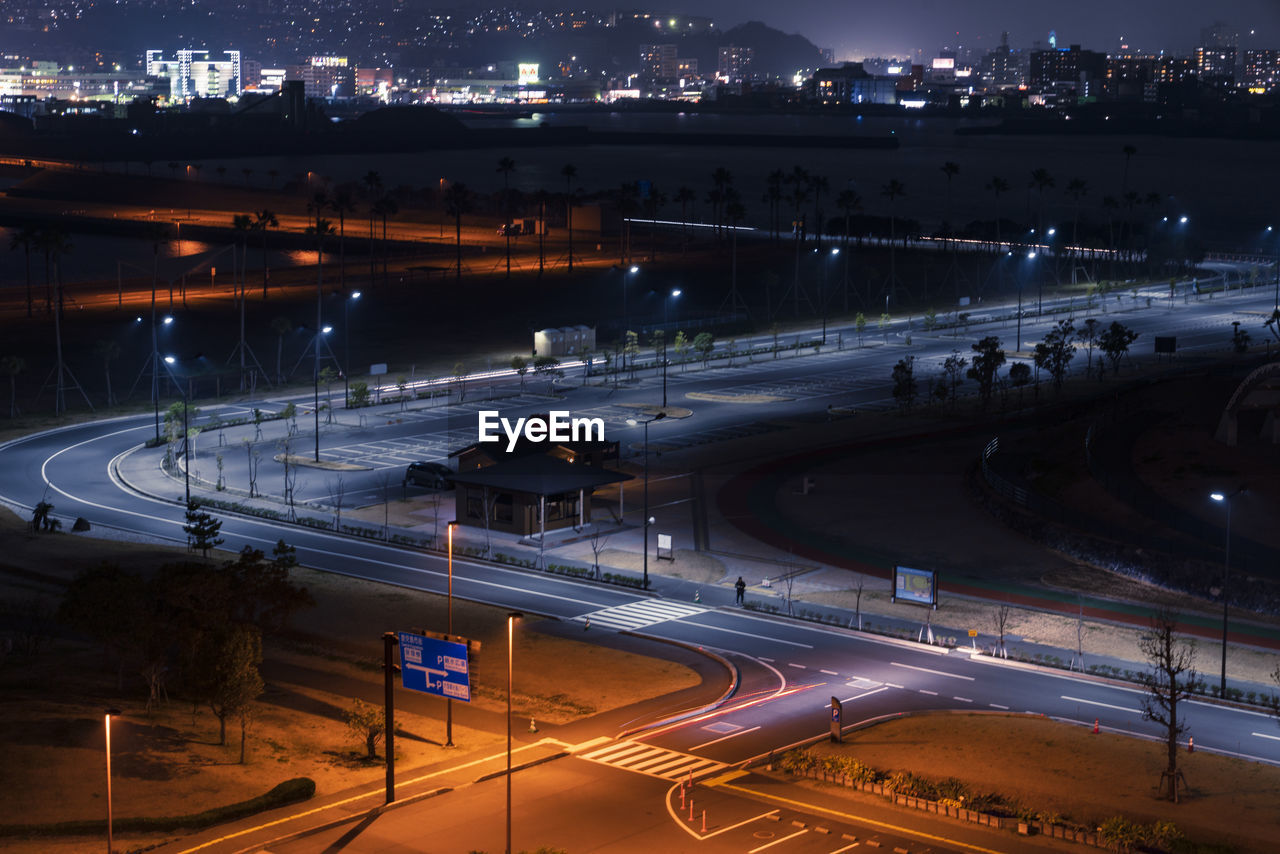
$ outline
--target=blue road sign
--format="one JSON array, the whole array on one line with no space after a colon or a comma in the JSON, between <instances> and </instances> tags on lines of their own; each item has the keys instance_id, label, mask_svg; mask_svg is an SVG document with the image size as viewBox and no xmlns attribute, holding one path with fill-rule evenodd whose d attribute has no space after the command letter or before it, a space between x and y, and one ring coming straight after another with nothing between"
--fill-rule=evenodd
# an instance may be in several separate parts
<instances>
[{"instance_id":1,"label":"blue road sign","mask_svg":"<svg viewBox=\"0 0 1280 854\"><path fill-rule=\"evenodd\" d=\"M402 684L405 688L467 702L470 698L468 648L466 644L435 639L407 632L398 632L401 657Z\"/></svg>"}]
</instances>

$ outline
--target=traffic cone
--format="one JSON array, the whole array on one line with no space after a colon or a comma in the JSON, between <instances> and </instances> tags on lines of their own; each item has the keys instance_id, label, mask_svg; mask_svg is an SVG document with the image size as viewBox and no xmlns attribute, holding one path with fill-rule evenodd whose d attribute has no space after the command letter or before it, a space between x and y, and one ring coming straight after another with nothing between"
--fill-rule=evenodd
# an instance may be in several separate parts
<instances>
[{"instance_id":1,"label":"traffic cone","mask_svg":"<svg viewBox=\"0 0 1280 854\"><path fill-rule=\"evenodd\" d=\"M590 619L589 617L585 619L584 626L584 631L588 630L590 627Z\"/></svg>"},{"instance_id":2,"label":"traffic cone","mask_svg":"<svg viewBox=\"0 0 1280 854\"><path fill-rule=\"evenodd\" d=\"M1194 750L1194 738L1189 736L1188 747L1188 752L1193 754Z\"/></svg>"},{"instance_id":3,"label":"traffic cone","mask_svg":"<svg viewBox=\"0 0 1280 854\"><path fill-rule=\"evenodd\" d=\"M1096 718L1093 727L1092 734L1099 734L1099 722Z\"/></svg>"},{"instance_id":4,"label":"traffic cone","mask_svg":"<svg viewBox=\"0 0 1280 854\"><path fill-rule=\"evenodd\" d=\"M531 717L528 731L531 733L537 733L538 731L535 720Z\"/></svg>"},{"instance_id":5,"label":"traffic cone","mask_svg":"<svg viewBox=\"0 0 1280 854\"><path fill-rule=\"evenodd\" d=\"M700 589L696 589L693 599L694 603L700 603Z\"/></svg>"}]
</instances>

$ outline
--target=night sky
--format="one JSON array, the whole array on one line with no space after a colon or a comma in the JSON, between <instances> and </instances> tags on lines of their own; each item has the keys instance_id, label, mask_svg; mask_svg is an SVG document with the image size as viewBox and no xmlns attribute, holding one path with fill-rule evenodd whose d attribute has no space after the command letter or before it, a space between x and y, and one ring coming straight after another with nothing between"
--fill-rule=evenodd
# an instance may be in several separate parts
<instances>
[{"instance_id":1,"label":"night sky","mask_svg":"<svg viewBox=\"0 0 1280 854\"><path fill-rule=\"evenodd\" d=\"M1076 43L1099 50L1116 50L1122 36L1134 49L1188 51L1198 42L1200 29L1222 19L1241 34L1241 47L1280 47L1280 0L1228 0L1210 5L1199 0L1074 0L1067 2L996 0L796 0L672 0L666 9L711 15L725 29L747 20L759 20L787 32L799 32L821 47L835 48L838 58L907 53L919 49L929 53L942 45L986 47L998 44L1001 30L1009 31L1011 44L1029 48L1034 40L1047 41L1049 30L1056 30L1059 46Z\"/></svg>"}]
</instances>

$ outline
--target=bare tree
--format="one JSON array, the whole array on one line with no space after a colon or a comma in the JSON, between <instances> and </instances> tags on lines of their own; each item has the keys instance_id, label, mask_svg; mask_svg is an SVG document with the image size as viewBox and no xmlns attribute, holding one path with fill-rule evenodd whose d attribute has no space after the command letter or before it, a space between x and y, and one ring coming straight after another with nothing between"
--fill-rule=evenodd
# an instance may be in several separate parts
<instances>
[{"instance_id":1,"label":"bare tree","mask_svg":"<svg viewBox=\"0 0 1280 854\"><path fill-rule=\"evenodd\" d=\"M1008 656L1005 639L1010 616L1010 606L1006 604L1002 604L996 608L993 620L998 639L997 645L993 650L993 654L1007 659Z\"/></svg>"},{"instance_id":2,"label":"bare tree","mask_svg":"<svg viewBox=\"0 0 1280 854\"><path fill-rule=\"evenodd\" d=\"M328 479L326 483L332 507L334 511L334 531L341 531L341 517L343 502L345 494L345 481L342 475L338 474L333 478Z\"/></svg>"},{"instance_id":3,"label":"bare tree","mask_svg":"<svg viewBox=\"0 0 1280 854\"><path fill-rule=\"evenodd\" d=\"M863 595L865 583L865 578L861 575L859 575L854 587L855 597L855 616L858 630L861 631L863 627L861 611L861 599Z\"/></svg>"},{"instance_id":4,"label":"bare tree","mask_svg":"<svg viewBox=\"0 0 1280 854\"><path fill-rule=\"evenodd\" d=\"M596 579L600 579L600 571L599 560L600 554L607 544L609 537L602 534L601 530L597 526L590 537L590 542L593 553L593 574Z\"/></svg>"},{"instance_id":5,"label":"bare tree","mask_svg":"<svg viewBox=\"0 0 1280 854\"><path fill-rule=\"evenodd\" d=\"M1160 724L1166 731L1167 766L1161 775L1160 788L1167 792L1168 799L1178 803L1178 786L1186 787L1185 779L1178 765L1178 738L1188 730L1186 722L1178 718L1178 706L1181 701L1189 699L1202 683L1194 667L1195 650L1194 642L1183 638L1177 632L1177 614L1162 608L1152 618L1148 629L1139 640L1139 646L1151 669L1139 675L1138 682L1147 690L1143 700L1143 719Z\"/></svg>"},{"instance_id":6,"label":"bare tree","mask_svg":"<svg viewBox=\"0 0 1280 854\"><path fill-rule=\"evenodd\" d=\"M284 486L284 499L289 511L289 521L296 521L294 494L297 476L297 467L293 461L291 438L286 438L282 444L282 455Z\"/></svg>"},{"instance_id":7,"label":"bare tree","mask_svg":"<svg viewBox=\"0 0 1280 854\"><path fill-rule=\"evenodd\" d=\"M1077 644L1077 648L1076 653L1071 662L1072 669L1078 661L1081 672L1084 672L1085 664L1083 653L1083 635L1084 631L1083 616L1083 604L1081 600L1078 600L1078 610L1076 626Z\"/></svg>"},{"instance_id":8,"label":"bare tree","mask_svg":"<svg viewBox=\"0 0 1280 854\"><path fill-rule=\"evenodd\" d=\"M242 445L246 451L248 467L249 493L250 498L256 497L257 493L256 485L261 454L247 437L242 440Z\"/></svg>"},{"instance_id":9,"label":"bare tree","mask_svg":"<svg viewBox=\"0 0 1280 854\"><path fill-rule=\"evenodd\" d=\"M384 525L383 536L384 540L389 540L389 511L391 476L391 471L388 469L383 471L380 482L384 499Z\"/></svg>"}]
</instances>

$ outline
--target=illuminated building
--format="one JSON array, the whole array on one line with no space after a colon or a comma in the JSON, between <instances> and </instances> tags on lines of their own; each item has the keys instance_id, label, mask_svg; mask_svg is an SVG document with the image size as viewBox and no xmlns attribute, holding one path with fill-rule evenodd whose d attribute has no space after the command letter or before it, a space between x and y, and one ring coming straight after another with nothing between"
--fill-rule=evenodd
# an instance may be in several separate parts
<instances>
[{"instance_id":1,"label":"illuminated building","mask_svg":"<svg viewBox=\"0 0 1280 854\"><path fill-rule=\"evenodd\" d=\"M719 47L718 58L717 77L727 82L736 82L750 78L754 49L750 47L730 46Z\"/></svg>"},{"instance_id":2,"label":"illuminated building","mask_svg":"<svg viewBox=\"0 0 1280 854\"><path fill-rule=\"evenodd\" d=\"M186 103L195 98L237 98L243 91L240 51L232 50L222 52L226 59L217 60L211 59L209 50L181 49L174 52L172 58L166 58L162 50L147 50L145 56L145 69L148 77L168 78L170 101Z\"/></svg>"},{"instance_id":3,"label":"illuminated building","mask_svg":"<svg viewBox=\"0 0 1280 854\"><path fill-rule=\"evenodd\" d=\"M1242 82L1251 94L1264 94L1274 91L1280 83L1280 50L1268 49L1251 49L1245 51Z\"/></svg>"},{"instance_id":4,"label":"illuminated building","mask_svg":"<svg viewBox=\"0 0 1280 854\"><path fill-rule=\"evenodd\" d=\"M813 76L814 96L823 104L896 104L896 80L888 77L877 77L867 73L861 63L849 62L838 68L820 69Z\"/></svg>"}]
</instances>

